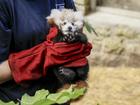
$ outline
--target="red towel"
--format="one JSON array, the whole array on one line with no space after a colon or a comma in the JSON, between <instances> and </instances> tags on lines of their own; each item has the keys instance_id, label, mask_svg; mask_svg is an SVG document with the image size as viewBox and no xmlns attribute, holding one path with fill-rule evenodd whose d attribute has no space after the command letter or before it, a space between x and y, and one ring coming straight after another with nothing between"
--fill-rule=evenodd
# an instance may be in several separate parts
<instances>
[{"instance_id":1,"label":"red towel","mask_svg":"<svg viewBox=\"0 0 140 105\"><path fill-rule=\"evenodd\" d=\"M87 63L86 55L87 56L89 55L92 48L92 46L90 43L84 44L79 42L70 44L62 42L56 43L55 43L51 40L57 35L58 31L59 30L55 27L52 27L50 30L49 34L47 36L47 40L40 44L33 47L33 48L16 53L14 53L10 54L9 61L9 63L12 73L14 79L18 84L28 82L26 81L36 80L42 77L47 75L47 72L48 68L53 67L58 65L66 67L78 67L85 66Z\"/></svg>"}]
</instances>

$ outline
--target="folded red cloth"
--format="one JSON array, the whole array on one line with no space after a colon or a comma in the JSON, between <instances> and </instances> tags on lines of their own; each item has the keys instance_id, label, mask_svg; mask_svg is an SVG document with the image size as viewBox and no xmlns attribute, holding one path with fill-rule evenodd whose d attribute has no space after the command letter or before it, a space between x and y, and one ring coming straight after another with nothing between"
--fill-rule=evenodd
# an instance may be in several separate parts
<instances>
[{"instance_id":1,"label":"folded red cloth","mask_svg":"<svg viewBox=\"0 0 140 105\"><path fill-rule=\"evenodd\" d=\"M50 30L49 34L47 36L47 40L40 44L33 47L33 48L19 52L10 54L9 59L9 63L12 73L14 79L18 84L23 83L27 81L36 80L42 77L47 75L47 72L48 68L53 67L59 65L61 66L62 65L65 67L78 67L83 66L87 64L87 61L86 56L88 56L89 55L92 48L92 46L90 43L84 44L79 42L70 44L62 42L56 43L55 43L51 40L58 34L58 30L57 27L52 27Z\"/></svg>"}]
</instances>

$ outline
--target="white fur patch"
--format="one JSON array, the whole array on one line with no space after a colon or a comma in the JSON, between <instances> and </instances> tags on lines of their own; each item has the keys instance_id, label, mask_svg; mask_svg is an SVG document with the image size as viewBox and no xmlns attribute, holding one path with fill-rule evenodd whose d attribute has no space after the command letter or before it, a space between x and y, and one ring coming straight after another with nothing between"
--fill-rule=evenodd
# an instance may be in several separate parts
<instances>
[{"instance_id":1,"label":"white fur patch","mask_svg":"<svg viewBox=\"0 0 140 105\"><path fill-rule=\"evenodd\" d=\"M81 29L83 26L84 17L82 12L78 11L74 11L71 9L64 9L60 11L61 10L53 9L51 12L50 16L47 17L47 19L53 19L55 23L59 28L60 29L61 29L64 34L68 34L70 32L75 32L77 30ZM70 31L70 27L72 28Z\"/></svg>"}]
</instances>

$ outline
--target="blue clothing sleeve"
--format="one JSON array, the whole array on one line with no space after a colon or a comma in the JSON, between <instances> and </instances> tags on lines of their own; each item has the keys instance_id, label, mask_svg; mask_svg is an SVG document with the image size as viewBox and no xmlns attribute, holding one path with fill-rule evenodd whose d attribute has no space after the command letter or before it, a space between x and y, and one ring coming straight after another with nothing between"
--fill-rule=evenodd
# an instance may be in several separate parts
<instances>
[{"instance_id":1,"label":"blue clothing sleeve","mask_svg":"<svg viewBox=\"0 0 140 105\"><path fill-rule=\"evenodd\" d=\"M73 0L64 0L65 4L65 8L69 9L73 9L76 10L76 8Z\"/></svg>"},{"instance_id":2,"label":"blue clothing sleeve","mask_svg":"<svg viewBox=\"0 0 140 105\"><path fill-rule=\"evenodd\" d=\"M11 36L11 32L12 34L10 27L10 21L9 17L10 17L8 13L8 8L6 8L6 4L3 3L5 2L0 1L0 63L8 58L10 48Z\"/></svg>"}]
</instances>

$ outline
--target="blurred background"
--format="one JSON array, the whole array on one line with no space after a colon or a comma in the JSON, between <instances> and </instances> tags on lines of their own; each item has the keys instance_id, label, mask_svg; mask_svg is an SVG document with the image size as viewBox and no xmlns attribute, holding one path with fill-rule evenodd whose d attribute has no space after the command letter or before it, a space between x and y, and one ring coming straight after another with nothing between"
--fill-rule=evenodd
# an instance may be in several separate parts
<instances>
[{"instance_id":1,"label":"blurred background","mask_svg":"<svg viewBox=\"0 0 140 105\"><path fill-rule=\"evenodd\" d=\"M81 101L73 103L73 105L140 105L140 2L137 0L75 0L75 2L77 9L84 12L85 16L85 20L89 22L95 30L99 36L97 36L93 33L88 33L86 29L83 31L88 35L89 41L93 44L93 48L91 54L88 58L89 58L90 67L89 80L88 78L89 87L88 91L85 97Z\"/></svg>"}]
</instances>

